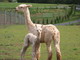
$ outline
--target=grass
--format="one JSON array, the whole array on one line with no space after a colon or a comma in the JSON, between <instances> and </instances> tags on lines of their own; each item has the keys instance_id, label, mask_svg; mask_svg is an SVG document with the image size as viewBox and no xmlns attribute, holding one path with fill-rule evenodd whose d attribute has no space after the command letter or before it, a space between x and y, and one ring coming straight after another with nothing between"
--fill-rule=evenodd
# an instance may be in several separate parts
<instances>
[{"instance_id":1,"label":"grass","mask_svg":"<svg viewBox=\"0 0 80 60\"><path fill-rule=\"evenodd\" d=\"M79 59L80 55L79 56L80 51L79 53L80 47L78 46L80 42L79 43L80 37L79 39L80 33L79 32L80 26L60 26L58 27L61 32L61 48L62 50L63 60L79 60L80 58Z\"/></svg>"},{"instance_id":2,"label":"grass","mask_svg":"<svg viewBox=\"0 0 80 60\"><path fill-rule=\"evenodd\" d=\"M25 25L13 25L9 26L0 26L0 59L12 59L10 60L15 59L13 60L18 59L20 58L20 51L22 47L23 43L23 39L26 34L28 33L25 27ZM61 33L61 44L62 58L64 60L80 60L80 26L74 26L76 25L72 26L57 26ZM46 60L47 58L47 53L45 44L41 44L41 56L40 60L44 60L45 59ZM25 59L29 59L30 60L31 58L31 54L32 48L31 47L27 50L26 54ZM53 56L53 60L56 60L56 56L55 49L53 44L52 42Z\"/></svg>"},{"instance_id":3,"label":"grass","mask_svg":"<svg viewBox=\"0 0 80 60\"><path fill-rule=\"evenodd\" d=\"M11 7L9 8L15 8L17 5L22 4L32 4L34 8L35 7L46 7L55 6L59 5L57 6L64 6L62 5L67 6L66 4L46 4L34 3L8 3L0 2L0 7L5 8L9 7L7 8Z\"/></svg>"}]
</instances>

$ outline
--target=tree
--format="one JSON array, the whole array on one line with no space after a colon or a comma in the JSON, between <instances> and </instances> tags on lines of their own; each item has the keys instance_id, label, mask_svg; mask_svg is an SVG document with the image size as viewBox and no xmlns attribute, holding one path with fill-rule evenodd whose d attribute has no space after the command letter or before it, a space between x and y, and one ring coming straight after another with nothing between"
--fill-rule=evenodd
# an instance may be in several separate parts
<instances>
[{"instance_id":1,"label":"tree","mask_svg":"<svg viewBox=\"0 0 80 60\"><path fill-rule=\"evenodd\" d=\"M8 2L8 0L3 0L3 2Z\"/></svg>"},{"instance_id":2,"label":"tree","mask_svg":"<svg viewBox=\"0 0 80 60\"><path fill-rule=\"evenodd\" d=\"M57 3L62 4L60 3L69 4L80 4L80 0L16 0L19 2L25 2L38 3Z\"/></svg>"},{"instance_id":3,"label":"tree","mask_svg":"<svg viewBox=\"0 0 80 60\"><path fill-rule=\"evenodd\" d=\"M17 2L17 0L7 0L10 2Z\"/></svg>"}]
</instances>

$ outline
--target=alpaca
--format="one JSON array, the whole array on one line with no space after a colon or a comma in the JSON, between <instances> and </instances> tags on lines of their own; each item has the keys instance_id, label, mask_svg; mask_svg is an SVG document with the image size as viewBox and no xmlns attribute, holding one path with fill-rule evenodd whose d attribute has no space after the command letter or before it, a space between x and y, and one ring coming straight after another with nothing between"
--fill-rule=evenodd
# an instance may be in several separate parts
<instances>
[{"instance_id":1,"label":"alpaca","mask_svg":"<svg viewBox=\"0 0 80 60\"><path fill-rule=\"evenodd\" d=\"M26 51L30 44L32 44L32 50L33 48L32 53L32 60L37 60L38 48L40 44L41 32L41 30L39 29L37 30L38 34L37 36L31 33L29 33L25 36L24 40L24 44L22 49L21 52L21 60L23 60L24 55Z\"/></svg>"},{"instance_id":2,"label":"alpaca","mask_svg":"<svg viewBox=\"0 0 80 60\"><path fill-rule=\"evenodd\" d=\"M32 33L37 36L37 33L36 26L41 29L42 29L41 34L40 43L45 43L47 47L48 53L48 60L52 60L52 52L51 45L52 39L54 41L54 45L56 50L57 60L62 60L61 57L60 44L60 33L56 26L49 24L49 25L35 24L31 21L29 9L29 7L32 7L32 5L20 4L22 5L20 5L16 7L16 11L20 11L24 13L25 18L25 22L27 26L29 32ZM37 60L39 60L40 54L40 45L38 48Z\"/></svg>"}]
</instances>

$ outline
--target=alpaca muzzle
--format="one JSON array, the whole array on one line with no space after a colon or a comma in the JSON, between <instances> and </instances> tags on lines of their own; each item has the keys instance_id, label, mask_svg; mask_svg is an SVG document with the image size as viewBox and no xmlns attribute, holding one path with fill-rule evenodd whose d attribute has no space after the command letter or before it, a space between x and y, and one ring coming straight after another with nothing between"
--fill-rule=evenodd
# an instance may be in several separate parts
<instances>
[{"instance_id":1,"label":"alpaca muzzle","mask_svg":"<svg viewBox=\"0 0 80 60\"><path fill-rule=\"evenodd\" d=\"M15 11L18 11L17 7L16 6Z\"/></svg>"}]
</instances>

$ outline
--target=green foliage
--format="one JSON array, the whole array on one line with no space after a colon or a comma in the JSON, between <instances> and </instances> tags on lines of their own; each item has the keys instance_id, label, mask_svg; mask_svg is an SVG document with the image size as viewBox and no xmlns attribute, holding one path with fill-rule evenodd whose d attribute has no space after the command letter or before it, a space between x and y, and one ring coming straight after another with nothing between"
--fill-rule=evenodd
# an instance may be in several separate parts
<instances>
[{"instance_id":1,"label":"green foliage","mask_svg":"<svg viewBox=\"0 0 80 60\"><path fill-rule=\"evenodd\" d=\"M3 2L8 2L8 0L3 0Z\"/></svg>"},{"instance_id":2,"label":"green foliage","mask_svg":"<svg viewBox=\"0 0 80 60\"><path fill-rule=\"evenodd\" d=\"M80 0L0 0L2 2L17 2L15 1L23 3L29 3L27 2L32 3L49 3L62 4L80 4Z\"/></svg>"},{"instance_id":3,"label":"green foliage","mask_svg":"<svg viewBox=\"0 0 80 60\"><path fill-rule=\"evenodd\" d=\"M62 4L60 3L69 4L80 4L80 0L76 1L78 0L16 0L19 2L24 2L37 3L51 3Z\"/></svg>"}]
</instances>

